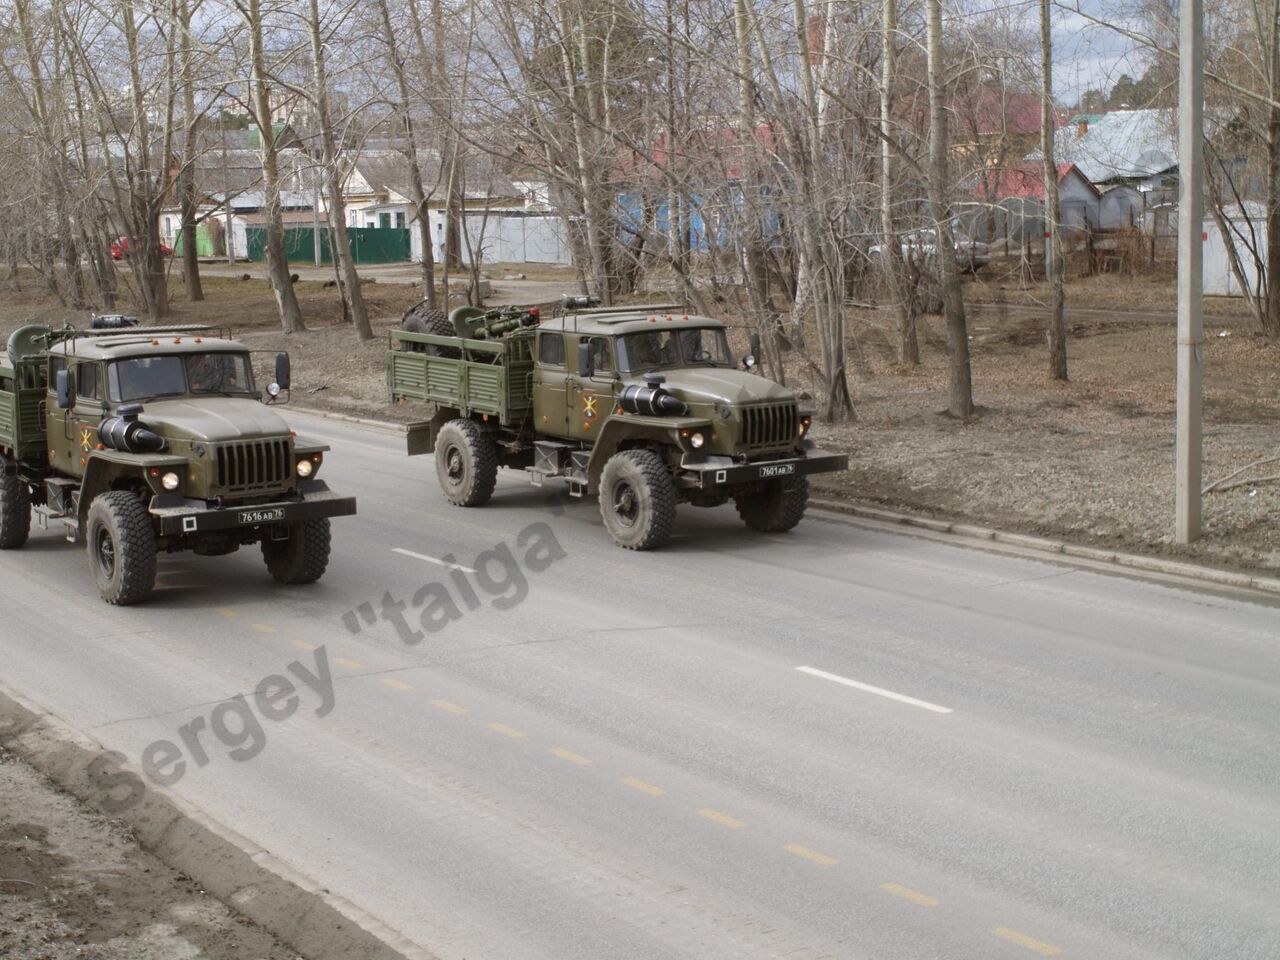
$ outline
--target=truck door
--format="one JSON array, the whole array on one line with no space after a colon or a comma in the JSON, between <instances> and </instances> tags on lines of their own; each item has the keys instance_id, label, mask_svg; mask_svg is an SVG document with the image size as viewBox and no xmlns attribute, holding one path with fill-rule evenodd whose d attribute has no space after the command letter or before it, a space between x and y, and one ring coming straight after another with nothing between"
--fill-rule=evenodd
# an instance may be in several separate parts
<instances>
[{"instance_id":1,"label":"truck door","mask_svg":"<svg viewBox=\"0 0 1280 960\"><path fill-rule=\"evenodd\" d=\"M48 451L53 469L61 473L72 473L79 460L79 448L72 443L74 410L61 410L57 404L57 380L59 372L70 369L66 357L59 355L50 355L49 362L48 393L46 400L46 432Z\"/></svg>"},{"instance_id":2,"label":"truck door","mask_svg":"<svg viewBox=\"0 0 1280 960\"><path fill-rule=\"evenodd\" d=\"M566 385L567 376L565 338L562 332L554 330L539 331L534 375L533 407L535 432L540 435L563 438L568 436Z\"/></svg>"},{"instance_id":3,"label":"truck door","mask_svg":"<svg viewBox=\"0 0 1280 960\"><path fill-rule=\"evenodd\" d=\"M603 336L575 338L572 371L568 378L567 400L568 436L591 443L598 436L604 421L613 412L619 387L612 338ZM588 378L579 377L576 369L578 342L589 343L593 372Z\"/></svg>"},{"instance_id":4,"label":"truck door","mask_svg":"<svg viewBox=\"0 0 1280 960\"><path fill-rule=\"evenodd\" d=\"M65 471L79 478L84 475L88 458L98 442L97 429L104 417L105 395L101 364L94 362L76 362L72 361L72 367L76 389L76 400L71 410L67 412L67 438L69 442L69 458Z\"/></svg>"}]
</instances>

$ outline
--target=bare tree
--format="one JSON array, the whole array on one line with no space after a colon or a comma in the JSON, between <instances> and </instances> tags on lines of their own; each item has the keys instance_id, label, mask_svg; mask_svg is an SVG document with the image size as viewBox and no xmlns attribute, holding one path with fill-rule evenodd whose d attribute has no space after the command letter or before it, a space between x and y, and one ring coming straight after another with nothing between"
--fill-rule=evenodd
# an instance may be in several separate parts
<instances>
[{"instance_id":1,"label":"bare tree","mask_svg":"<svg viewBox=\"0 0 1280 960\"><path fill-rule=\"evenodd\" d=\"M334 239L333 252L345 285L344 293L350 312L350 318L359 340L364 341L372 339L373 335L347 231L345 205L343 192L342 159L339 153L330 101L329 83L326 71L325 41L318 0L309 0L309 30L311 47L313 82L311 97L315 106L319 128L321 160L329 225Z\"/></svg>"},{"instance_id":2,"label":"bare tree","mask_svg":"<svg viewBox=\"0 0 1280 960\"><path fill-rule=\"evenodd\" d=\"M880 110L881 200L881 248L884 272L897 317L897 357L899 364L918 367L920 360L917 327L918 302L914 294L914 287L905 276L907 265L902 253L900 236L895 217L896 137L893 114L895 102L894 94L897 81L898 12L896 0L882 0Z\"/></svg>"},{"instance_id":3,"label":"bare tree","mask_svg":"<svg viewBox=\"0 0 1280 960\"><path fill-rule=\"evenodd\" d=\"M950 187L948 168L948 135L945 93L945 72L941 9L941 0L927 0L927 66L930 122L929 127L929 171L928 184L929 200L936 231L934 249L939 272L947 331L949 363L949 412L952 417L965 418L974 413L967 327L948 198Z\"/></svg>"},{"instance_id":4,"label":"bare tree","mask_svg":"<svg viewBox=\"0 0 1280 960\"><path fill-rule=\"evenodd\" d=\"M1052 286L1052 299L1047 334L1049 358L1049 374L1052 379L1064 381L1068 379L1068 371L1065 314L1065 275L1066 269L1061 232L1061 208L1058 173L1054 152L1056 112L1052 89L1051 0L1040 0L1042 71L1041 149L1043 160L1045 203L1045 259L1047 278Z\"/></svg>"},{"instance_id":5,"label":"bare tree","mask_svg":"<svg viewBox=\"0 0 1280 960\"><path fill-rule=\"evenodd\" d=\"M232 0L248 33L250 44L250 90L249 103L254 123L258 130L266 212L267 216L265 253L267 272L277 303L283 331L288 334L305 331L306 327L292 282L286 250L280 188L279 153L270 102L270 78L265 47L265 26L261 0Z\"/></svg>"}]
</instances>

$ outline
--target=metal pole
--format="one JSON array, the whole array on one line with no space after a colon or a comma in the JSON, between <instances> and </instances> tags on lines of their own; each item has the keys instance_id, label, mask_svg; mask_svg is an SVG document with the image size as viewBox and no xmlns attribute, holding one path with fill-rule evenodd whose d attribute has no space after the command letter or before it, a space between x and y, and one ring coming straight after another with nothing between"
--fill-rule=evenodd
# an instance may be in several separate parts
<instances>
[{"instance_id":1,"label":"metal pole","mask_svg":"<svg viewBox=\"0 0 1280 960\"><path fill-rule=\"evenodd\" d=\"M1202 515L1202 418L1203 268L1203 0L1180 0L1179 187L1178 331L1177 358L1176 542L1189 543L1200 538Z\"/></svg>"}]
</instances>

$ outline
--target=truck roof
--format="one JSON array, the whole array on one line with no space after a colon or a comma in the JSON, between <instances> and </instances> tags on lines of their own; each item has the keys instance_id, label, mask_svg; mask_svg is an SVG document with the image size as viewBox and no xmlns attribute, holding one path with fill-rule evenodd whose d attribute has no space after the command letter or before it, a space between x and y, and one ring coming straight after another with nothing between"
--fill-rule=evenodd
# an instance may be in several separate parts
<instances>
[{"instance_id":1,"label":"truck roof","mask_svg":"<svg viewBox=\"0 0 1280 960\"><path fill-rule=\"evenodd\" d=\"M122 359L153 354L160 355L204 353L209 352L248 352L244 344L228 339L206 336L196 331L190 333L149 331L145 328L134 328L91 336L78 336L53 345L49 353L93 360L107 360Z\"/></svg>"},{"instance_id":2,"label":"truck roof","mask_svg":"<svg viewBox=\"0 0 1280 960\"><path fill-rule=\"evenodd\" d=\"M541 321L539 327L545 330L560 330L571 333L606 335L617 335L650 331L656 329L723 328L724 324L716 319L689 313L683 308L662 304L660 308L641 306L635 307L577 311Z\"/></svg>"}]
</instances>

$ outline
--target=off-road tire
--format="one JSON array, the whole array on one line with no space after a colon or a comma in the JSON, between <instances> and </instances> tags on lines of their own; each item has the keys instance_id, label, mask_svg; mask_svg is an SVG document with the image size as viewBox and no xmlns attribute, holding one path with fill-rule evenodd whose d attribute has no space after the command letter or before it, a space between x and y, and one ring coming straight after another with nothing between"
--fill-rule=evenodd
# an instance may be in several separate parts
<instances>
[{"instance_id":1,"label":"off-road tire","mask_svg":"<svg viewBox=\"0 0 1280 960\"><path fill-rule=\"evenodd\" d=\"M465 507L481 506L490 499L495 489L498 469L497 454L493 438L485 433L473 420L459 418L449 421L442 426L436 439L434 456L439 483L447 499L454 505Z\"/></svg>"},{"instance_id":2,"label":"off-road tire","mask_svg":"<svg viewBox=\"0 0 1280 960\"><path fill-rule=\"evenodd\" d=\"M676 520L677 492L670 473L660 456L651 450L627 450L614 455L605 465L601 478L599 498L601 514L605 526L617 545L630 550L650 550L660 548L670 541Z\"/></svg>"},{"instance_id":3,"label":"off-road tire","mask_svg":"<svg viewBox=\"0 0 1280 960\"><path fill-rule=\"evenodd\" d=\"M91 569L98 589L104 600L113 605L124 606L140 603L149 597L154 590L157 572L157 549L152 521L146 507L136 494L126 491L108 491L95 498L89 509L85 526L87 547Z\"/></svg>"},{"instance_id":4,"label":"off-road tire","mask_svg":"<svg viewBox=\"0 0 1280 960\"><path fill-rule=\"evenodd\" d=\"M735 496L735 505L742 520L753 530L766 533L781 533L793 529L804 517L809 497L809 484L806 477L800 476L767 481L759 487Z\"/></svg>"},{"instance_id":5,"label":"off-road tire","mask_svg":"<svg viewBox=\"0 0 1280 960\"><path fill-rule=\"evenodd\" d=\"M445 337L456 337L456 331L443 310L429 308L424 300L407 311L401 322L401 327L404 331ZM425 344L411 343L406 345L414 352L422 352L430 355L456 359L462 356L457 348Z\"/></svg>"},{"instance_id":6,"label":"off-road tire","mask_svg":"<svg viewBox=\"0 0 1280 960\"><path fill-rule=\"evenodd\" d=\"M264 559L269 572L277 582L287 585L302 585L317 582L326 573L331 551L331 531L329 518L297 521L289 525L289 538L283 541L263 540L261 546Z\"/></svg>"},{"instance_id":7,"label":"off-road tire","mask_svg":"<svg viewBox=\"0 0 1280 960\"><path fill-rule=\"evenodd\" d=\"M0 550L10 550L19 548L25 545L29 537L31 521L31 497L29 485L16 474L9 472L4 464L0 463Z\"/></svg>"}]
</instances>

